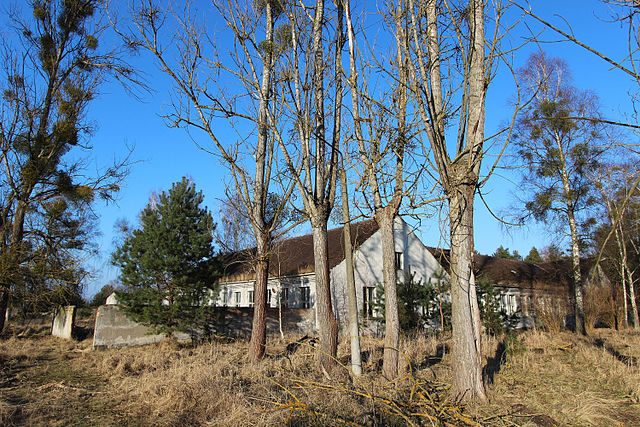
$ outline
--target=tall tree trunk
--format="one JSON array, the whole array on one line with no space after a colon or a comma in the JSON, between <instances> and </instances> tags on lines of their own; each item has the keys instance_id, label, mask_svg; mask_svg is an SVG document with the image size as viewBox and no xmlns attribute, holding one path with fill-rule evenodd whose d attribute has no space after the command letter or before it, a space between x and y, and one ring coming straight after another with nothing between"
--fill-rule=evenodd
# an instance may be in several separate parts
<instances>
[{"instance_id":1,"label":"tall tree trunk","mask_svg":"<svg viewBox=\"0 0 640 427\"><path fill-rule=\"evenodd\" d=\"M486 400L482 374L481 329L480 311L478 306L473 268L474 240L473 231L473 207L475 186L468 183L456 185L448 196L449 206L451 246L450 253L450 267L453 345L452 354L456 371L454 375L454 390L465 400Z\"/></svg>"},{"instance_id":2,"label":"tall tree trunk","mask_svg":"<svg viewBox=\"0 0 640 427\"><path fill-rule=\"evenodd\" d=\"M328 374L334 367L336 362L338 338L338 327L336 318L332 306L328 260L327 221L316 221L312 226L314 251L316 291L316 307L319 326L319 330L321 349L319 356L320 366Z\"/></svg>"},{"instance_id":3,"label":"tall tree trunk","mask_svg":"<svg viewBox=\"0 0 640 427\"><path fill-rule=\"evenodd\" d=\"M8 308L9 292L9 288L4 286L0 286L0 333L2 333L4 329L5 325L5 321L7 318Z\"/></svg>"},{"instance_id":4,"label":"tall tree trunk","mask_svg":"<svg viewBox=\"0 0 640 427\"><path fill-rule=\"evenodd\" d=\"M349 198L347 184L346 172L343 164L340 171L343 223L343 236L345 259L345 270L347 291L348 307L348 320L350 336L351 360L352 373L356 376L360 376L362 372L361 349L359 335L359 326L356 288L353 258L353 249L351 241L351 235L349 203Z\"/></svg>"},{"instance_id":5,"label":"tall tree trunk","mask_svg":"<svg viewBox=\"0 0 640 427\"><path fill-rule=\"evenodd\" d=\"M388 379L394 379L398 376L399 354L400 328L398 311L397 282L395 261L394 222L395 210L390 206L376 212L375 218L380 230L382 243L383 269L383 280L385 296L385 335L383 361L383 374Z\"/></svg>"},{"instance_id":6,"label":"tall tree trunk","mask_svg":"<svg viewBox=\"0 0 640 427\"><path fill-rule=\"evenodd\" d=\"M568 215L571 238L572 250L572 263L574 282L573 287L574 299L573 304L575 320L575 332L583 335L587 335L587 331L585 319L583 292L583 282L580 267L580 252L577 227L575 217L570 207L568 210Z\"/></svg>"},{"instance_id":7,"label":"tall tree trunk","mask_svg":"<svg viewBox=\"0 0 640 427\"><path fill-rule=\"evenodd\" d=\"M268 136L268 111L271 94L271 75L273 67L273 49L266 49L265 54L260 91L260 99L258 117L258 134L256 150L256 168L253 193L254 199L251 207L252 213L252 222L257 241L256 262L255 269L256 277L254 289L254 313L249 353L250 360L255 362L263 358L266 350L266 302L269 268L270 232L265 222L267 197L269 192L269 177L267 164ZM265 39L268 43L273 44L273 33L274 19L271 2L266 2L265 15Z\"/></svg>"},{"instance_id":8,"label":"tall tree trunk","mask_svg":"<svg viewBox=\"0 0 640 427\"><path fill-rule=\"evenodd\" d=\"M631 306L632 314L631 318L633 323L633 329L640 329L640 316L639 318L638 308L636 300L634 285L633 276L630 270L627 267L627 271L629 286L629 298L631 302Z\"/></svg>"},{"instance_id":9,"label":"tall tree trunk","mask_svg":"<svg viewBox=\"0 0 640 427\"><path fill-rule=\"evenodd\" d=\"M266 304L269 270L269 236L266 232L258 235L255 269L254 304L252 330L249 348L249 357L252 362L257 362L263 358L266 350Z\"/></svg>"},{"instance_id":10,"label":"tall tree trunk","mask_svg":"<svg viewBox=\"0 0 640 427\"><path fill-rule=\"evenodd\" d=\"M628 309L626 280L627 276L626 272L627 266L627 262L623 248L623 243L621 239L619 231L616 226L615 231L616 243L617 243L620 260L620 271L622 291L623 301L623 327L626 328L628 327L628 322L629 314Z\"/></svg>"},{"instance_id":11,"label":"tall tree trunk","mask_svg":"<svg viewBox=\"0 0 640 427\"><path fill-rule=\"evenodd\" d=\"M635 298L635 293L633 276L631 268L629 266L627 248L625 241L626 241L624 230L621 223L618 229L616 229L616 237L621 254L622 261L623 283L628 279L629 287L629 296L631 303L631 310L632 308L631 319L632 325L634 329L640 328L640 320L638 314L637 304ZM625 319L627 319L629 314L626 299L626 290L625 292Z\"/></svg>"}]
</instances>

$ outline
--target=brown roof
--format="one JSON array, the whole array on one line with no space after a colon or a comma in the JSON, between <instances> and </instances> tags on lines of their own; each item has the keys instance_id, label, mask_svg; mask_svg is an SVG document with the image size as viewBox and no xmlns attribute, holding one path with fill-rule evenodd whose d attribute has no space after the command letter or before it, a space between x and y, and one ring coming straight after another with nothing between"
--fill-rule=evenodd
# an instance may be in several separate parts
<instances>
[{"instance_id":1,"label":"brown roof","mask_svg":"<svg viewBox=\"0 0 640 427\"><path fill-rule=\"evenodd\" d=\"M270 256L270 275L280 277L309 273L314 272L313 236L309 234L274 242ZM223 263L225 267L223 282L250 280L254 279L254 274L252 262L256 248L227 255L223 257ZM343 240L343 227L328 230L328 244L329 268L333 268L345 258ZM373 219L351 224L352 241L354 248L358 247L378 230L377 222Z\"/></svg>"},{"instance_id":2,"label":"brown roof","mask_svg":"<svg viewBox=\"0 0 640 427\"><path fill-rule=\"evenodd\" d=\"M564 259L559 261L539 263L535 264L513 259L509 259L477 254L474 257L474 274L480 279L488 279L493 285L537 289L543 289L554 292L567 293L572 282L572 270L570 260ZM428 248L445 269L449 271L449 249ZM590 268L591 260L582 260L582 269L585 274Z\"/></svg>"}]
</instances>

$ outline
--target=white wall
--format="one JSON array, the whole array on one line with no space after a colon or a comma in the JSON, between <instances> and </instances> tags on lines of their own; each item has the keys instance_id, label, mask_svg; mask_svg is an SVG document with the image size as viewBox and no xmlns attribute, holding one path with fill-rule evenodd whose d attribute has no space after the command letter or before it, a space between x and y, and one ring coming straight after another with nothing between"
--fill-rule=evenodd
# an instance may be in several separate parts
<instances>
[{"instance_id":1,"label":"white wall","mask_svg":"<svg viewBox=\"0 0 640 427\"><path fill-rule=\"evenodd\" d=\"M309 287L310 295L310 308L315 307L315 278L313 273L296 276L284 277L280 279L275 278L271 278L268 283L268 289L271 290L271 297L268 301L268 307L278 308L278 295L283 287L288 289L288 300L286 305L290 308L303 308L302 293L301 287ZM254 290L254 281L241 281L221 284L220 292L215 301L215 306L242 307L249 307L253 305L249 301L249 292ZM240 304L236 304L235 297L235 292L240 292L241 299ZM226 293L227 298L225 303L224 296ZM285 306L284 300L282 305Z\"/></svg>"},{"instance_id":2,"label":"white wall","mask_svg":"<svg viewBox=\"0 0 640 427\"><path fill-rule=\"evenodd\" d=\"M397 218L394 227L394 235L396 252L402 252L403 270L398 272L407 281L411 274L415 274L415 280L421 280L425 283L436 276L447 276L438 262L406 223L402 219ZM355 254L355 273L358 308L361 316L363 307L363 287L375 287L382 282L382 261L381 236L379 230L357 248ZM315 307L316 296L315 277L313 273L296 276L284 277L279 280L274 278L269 280L269 289L273 289L269 307L277 307L278 302L277 295L282 287L287 287L289 291L289 308L302 308L300 286L310 286L311 307ZM344 260L330 271L332 287L333 307L341 327L346 325L347 298L346 293L345 261ZM248 292L254 289L254 281L245 281L222 284L220 294L214 304L220 306L224 305L222 296L226 291L227 297L227 306L233 307L237 305L234 298L234 292L241 292L241 300L240 307L249 307Z\"/></svg>"},{"instance_id":3,"label":"white wall","mask_svg":"<svg viewBox=\"0 0 640 427\"><path fill-rule=\"evenodd\" d=\"M438 275L447 276L438 262L411 229L401 218L397 218L394 227L394 236L396 252L401 252L403 260L403 270L397 273L404 276L404 280L408 280L413 273L416 281L423 279L424 283ZM381 234L378 230L356 250L354 258L356 289L359 314L362 315L363 305L363 287L375 287L383 282L382 273L382 255ZM344 260L331 270L332 289L334 308L342 327L346 325L347 303L346 289L345 264Z\"/></svg>"}]
</instances>

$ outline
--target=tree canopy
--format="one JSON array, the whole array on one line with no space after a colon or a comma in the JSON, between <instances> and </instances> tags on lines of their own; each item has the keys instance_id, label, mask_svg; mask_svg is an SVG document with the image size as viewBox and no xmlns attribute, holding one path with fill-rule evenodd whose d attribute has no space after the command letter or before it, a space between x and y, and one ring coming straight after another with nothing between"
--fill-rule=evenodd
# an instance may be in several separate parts
<instances>
[{"instance_id":1,"label":"tree canopy","mask_svg":"<svg viewBox=\"0 0 640 427\"><path fill-rule=\"evenodd\" d=\"M130 79L134 74L122 60L119 51L105 49L99 46L106 26L100 24L100 0L43 0L30 2L30 14L11 13L10 20L14 35L1 39L0 100L0 208L0 332L3 326L10 295L14 307L20 307L23 311L44 310L80 294L80 288L87 274L82 262L82 254L89 250L95 217L90 205L99 197L110 200L126 173L126 162L117 164L95 174L86 169L92 127L86 115L89 105L95 98L99 87L110 74Z\"/></svg>"},{"instance_id":2,"label":"tree canopy","mask_svg":"<svg viewBox=\"0 0 640 427\"><path fill-rule=\"evenodd\" d=\"M113 254L113 264L121 268L121 279L123 291L117 295L124 309L135 320L166 334L178 331L200 333L206 319L206 308L215 289L218 270L212 242L215 227L210 212L205 208L200 206L203 202L203 195L190 180L183 178L180 182L174 183L169 191L154 195L140 215L140 228L132 230Z\"/></svg>"}]
</instances>

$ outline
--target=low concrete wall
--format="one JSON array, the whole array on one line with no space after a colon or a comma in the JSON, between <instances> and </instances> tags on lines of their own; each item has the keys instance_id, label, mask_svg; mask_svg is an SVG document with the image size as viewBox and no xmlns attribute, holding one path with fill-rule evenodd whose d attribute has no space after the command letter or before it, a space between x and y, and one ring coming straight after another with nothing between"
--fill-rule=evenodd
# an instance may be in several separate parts
<instances>
[{"instance_id":1,"label":"low concrete wall","mask_svg":"<svg viewBox=\"0 0 640 427\"><path fill-rule=\"evenodd\" d=\"M143 345L160 342L166 337L161 334L152 334L150 328L133 321L129 319L119 307L115 305L103 305L98 308L96 315L93 345L93 349L133 346Z\"/></svg>"},{"instance_id":2,"label":"low concrete wall","mask_svg":"<svg viewBox=\"0 0 640 427\"><path fill-rule=\"evenodd\" d=\"M68 306L66 307L59 307L56 311L54 315L51 334L54 336L67 339L72 339L75 320L76 306Z\"/></svg>"},{"instance_id":3,"label":"low concrete wall","mask_svg":"<svg viewBox=\"0 0 640 427\"><path fill-rule=\"evenodd\" d=\"M212 309L213 316L212 317L211 327L216 332L223 335L237 337L249 337L251 332L253 319L253 308L249 307L217 307ZM283 309L281 313L282 315L282 329L284 333L293 333L312 334L315 330L315 309ZM273 334L279 333L280 329L279 312L277 308L267 308L266 317L266 324L267 332Z\"/></svg>"},{"instance_id":4,"label":"low concrete wall","mask_svg":"<svg viewBox=\"0 0 640 427\"><path fill-rule=\"evenodd\" d=\"M104 305L97 308L93 347L95 349L144 345L158 342L164 339L165 335L151 334L151 329L129 319L117 305ZM210 313L210 319L209 327L217 334L234 337L245 338L250 336L253 319L253 308L240 308L212 307ZM315 311L311 309L282 309L282 332L308 334L313 333L315 326ZM273 334L279 333L280 326L278 309L267 309L267 332ZM177 339L189 339L186 334L178 334Z\"/></svg>"}]
</instances>

